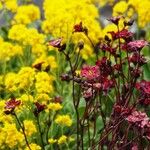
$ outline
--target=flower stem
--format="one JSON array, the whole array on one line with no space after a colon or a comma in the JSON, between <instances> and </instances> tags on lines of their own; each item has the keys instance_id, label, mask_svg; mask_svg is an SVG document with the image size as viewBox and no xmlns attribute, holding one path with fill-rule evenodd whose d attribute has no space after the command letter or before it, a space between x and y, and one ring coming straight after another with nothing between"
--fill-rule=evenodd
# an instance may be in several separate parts
<instances>
[{"instance_id":1,"label":"flower stem","mask_svg":"<svg viewBox=\"0 0 150 150\"><path fill-rule=\"evenodd\" d=\"M25 139L26 144L29 149L30 150L31 150L29 143L27 139L27 136L26 135L24 126L21 125L21 123L18 118L16 114L17 113L12 114L14 115L21 129Z\"/></svg>"}]
</instances>

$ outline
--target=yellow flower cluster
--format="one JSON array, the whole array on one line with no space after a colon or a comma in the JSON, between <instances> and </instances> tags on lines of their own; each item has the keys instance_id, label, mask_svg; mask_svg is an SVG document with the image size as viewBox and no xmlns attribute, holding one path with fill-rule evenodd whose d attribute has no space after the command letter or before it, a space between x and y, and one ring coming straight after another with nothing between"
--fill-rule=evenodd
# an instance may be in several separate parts
<instances>
[{"instance_id":1,"label":"yellow flower cluster","mask_svg":"<svg viewBox=\"0 0 150 150\"><path fill-rule=\"evenodd\" d=\"M47 102L51 99L49 95L45 93L37 93L36 98L35 99L39 102L41 102L47 104Z\"/></svg>"},{"instance_id":2,"label":"yellow flower cluster","mask_svg":"<svg viewBox=\"0 0 150 150\"><path fill-rule=\"evenodd\" d=\"M19 90L20 89L26 89L30 88L33 84L34 82L33 83L35 75L35 70L33 68L29 67L22 67L20 71L18 73L18 77L17 82Z\"/></svg>"},{"instance_id":3,"label":"yellow flower cluster","mask_svg":"<svg viewBox=\"0 0 150 150\"><path fill-rule=\"evenodd\" d=\"M137 1L133 0L129 0L128 2L124 0L117 2L116 4L113 8L113 15L116 16L121 14L125 15L126 13L127 17L132 17L134 13L137 13L138 19L137 18L138 22L138 26L143 27L144 27L149 24L150 20L150 11L149 13L150 7L150 1L148 0L135 0Z\"/></svg>"},{"instance_id":4,"label":"yellow flower cluster","mask_svg":"<svg viewBox=\"0 0 150 150\"><path fill-rule=\"evenodd\" d=\"M29 102L34 102L34 99L32 95L22 94L20 98L19 98L23 103L26 102L31 101Z\"/></svg>"},{"instance_id":5,"label":"yellow flower cluster","mask_svg":"<svg viewBox=\"0 0 150 150\"><path fill-rule=\"evenodd\" d=\"M2 8L5 8L10 11L14 13L15 12L16 12L18 5L17 0L1 0L0 2L2 6Z\"/></svg>"},{"instance_id":6,"label":"yellow flower cluster","mask_svg":"<svg viewBox=\"0 0 150 150\"><path fill-rule=\"evenodd\" d=\"M52 103L52 102L48 104L48 109L50 110L57 111L62 109L62 105L59 103Z\"/></svg>"},{"instance_id":7,"label":"yellow flower cluster","mask_svg":"<svg viewBox=\"0 0 150 150\"><path fill-rule=\"evenodd\" d=\"M17 44L13 44L9 42L4 41L2 37L0 37L0 60L4 60L7 61L11 59L9 58L13 58L11 57L18 55L22 55L23 51L22 52L22 47L21 46Z\"/></svg>"},{"instance_id":8,"label":"yellow flower cluster","mask_svg":"<svg viewBox=\"0 0 150 150\"><path fill-rule=\"evenodd\" d=\"M43 22L42 28L45 33L49 33L55 37L62 37L67 41L71 38L75 43L80 40L83 40L85 44L85 51L84 49L81 55L82 55L84 59L86 59L91 56L92 52L91 44L90 43L86 37L81 33L75 34L72 35L74 25L77 24L82 21L84 26L88 28L90 37L94 43L97 42L98 38L101 34L101 29L99 23L96 19L99 17L98 10L94 4L91 1L87 0L80 0L80 4L78 1L74 0L70 1L71 0L58 0L60 1L52 0L45 0L44 3L43 9L44 9L45 18L47 18ZM78 9L78 14L77 12Z\"/></svg>"},{"instance_id":9,"label":"yellow flower cluster","mask_svg":"<svg viewBox=\"0 0 150 150\"><path fill-rule=\"evenodd\" d=\"M73 137L68 137L65 135L63 135L57 139L50 138L48 141L50 145L51 144L57 143L60 144L58 145L63 144L67 142L71 142L75 140Z\"/></svg>"},{"instance_id":10,"label":"yellow flower cluster","mask_svg":"<svg viewBox=\"0 0 150 150\"><path fill-rule=\"evenodd\" d=\"M54 56L48 56L45 54L42 55L36 59L34 63L33 62L33 66L37 64L40 64L41 62L42 66L42 70L45 70L49 65L50 69L54 69L58 67L57 66L56 60Z\"/></svg>"},{"instance_id":11,"label":"yellow flower cluster","mask_svg":"<svg viewBox=\"0 0 150 150\"><path fill-rule=\"evenodd\" d=\"M63 135L58 139L58 144L61 145L59 144L63 144L67 142L67 136Z\"/></svg>"},{"instance_id":12,"label":"yellow flower cluster","mask_svg":"<svg viewBox=\"0 0 150 150\"><path fill-rule=\"evenodd\" d=\"M36 81L35 85L37 93L52 93L53 91L53 87L52 82L53 84L54 77L49 75L48 73L44 72L38 72L35 77Z\"/></svg>"},{"instance_id":13,"label":"yellow flower cluster","mask_svg":"<svg viewBox=\"0 0 150 150\"><path fill-rule=\"evenodd\" d=\"M72 120L69 115L58 115L55 120L56 123L64 126L68 126L68 127L72 125Z\"/></svg>"},{"instance_id":14,"label":"yellow flower cluster","mask_svg":"<svg viewBox=\"0 0 150 150\"><path fill-rule=\"evenodd\" d=\"M37 29L33 28L27 28L25 25L21 24L16 24L18 25L14 25L10 28L9 32L8 37L13 40L23 44L24 45L31 45L32 47L32 52L36 54L40 54L45 52L46 48L45 44L44 46L45 39L45 35L41 33L38 32Z\"/></svg>"},{"instance_id":15,"label":"yellow flower cluster","mask_svg":"<svg viewBox=\"0 0 150 150\"><path fill-rule=\"evenodd\" d=\"M19 6L16 13L14 17L13 23L18 24L29 24L34 21L40 19L40 12L39 7L36 6L32 4L28 5L23 5Z\"/></svg>"},{"instance_id":16,"label":"yellow flower cluster","mask_svg":"<svg viewBox=\"0 0 150 150\"><path fill-rule=\"evenodd\" d=\"M22 144L24 139L23 134L16 129L16 125L15 124L5 123L3 129L1 126L0 129L0 147L4 146L2 145L6 145L11 149L15 148L14 147L14 146L19 145L21 145Z\"/></svg>"},{"instance_id":17,"label":"yellow flower cluster","mask_svg":"<svg viewBox=\"0 0 150 150\"><path fill-rule=\"evenodd\" d=\"M47 141L51 144L53 144L57 142L57 140L52 138L51 138Z\"/></svg>"},{"instance_id":18,"label":"yellow flower cluster","mask_svg":"<svg viewBox=\"0 0 150 150\"><path fill-rule=\"evenodd\" d=\"M27 136L31 136L32 134L37 132L36 128L32 120L24 120L23 124L24 122L25 132Z\"/></svg>"},{"instance_id":19,"label":"yellow flower cluster","mask_svg":"<svg viewBox=\"0 0 150 150\"><path fill-rule=\"evenodd\" d=\"M41 150L41 147L38 145L34 143L32 143L30 144L29 145L32 150ZM28 146L27 148L26 146L25 150L29 150Z\"/></svg>"}]
</instances>

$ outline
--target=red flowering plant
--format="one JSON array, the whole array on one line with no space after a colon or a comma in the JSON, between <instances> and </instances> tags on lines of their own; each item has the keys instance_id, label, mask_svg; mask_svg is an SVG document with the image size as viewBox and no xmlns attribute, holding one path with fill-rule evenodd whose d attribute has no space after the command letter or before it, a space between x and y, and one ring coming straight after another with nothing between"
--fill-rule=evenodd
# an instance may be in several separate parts
<instances>
[{"instance_id":1,"label":"red flowering plant","mask_svg":"<svg viewBox=\"0 0 150 150\"><path fill-rule=\"evenodd\" d=\"M100 42L97 44L93 43L88 35L88 29L81 23L74 26L73 34L80 32L85 35L95 50L98 44L99 49L95 56L96 60L94 65L85 64L83 60L80 66L79 62L79 56L77 53L77 58L75 62L72 61L72 55L64 48L61 52L66 58L70 67L70 71L61 75L61 80L73 83L72 84L72 94L73 104L76 115L76 145L77 149L117 149L121 150L126 149L149 149L150 131L150 119L147 112L147 109L150 104L150 81L141 80L143 76L142 69L147 62L141 50L146 46L150 46L148 42L144 40L134 40L134 34L128 28L133 25L133 20L128 22L124 20L124 27L120 30L119 24L121 17L118 17L109 19L112 23L116 25L118 30L117 32L112 31L110 32L111 38L107 36ZM81 73L77 75L76 70L81 69ZM79 47L80 51L83 49L84 43Z\"/></svg>"}]
</instances>

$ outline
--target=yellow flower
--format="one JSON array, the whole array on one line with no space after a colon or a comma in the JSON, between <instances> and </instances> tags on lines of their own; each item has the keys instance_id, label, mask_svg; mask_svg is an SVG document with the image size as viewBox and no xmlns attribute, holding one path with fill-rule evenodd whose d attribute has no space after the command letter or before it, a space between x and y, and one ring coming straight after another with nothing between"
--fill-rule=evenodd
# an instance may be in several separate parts
<instances>
[{"instance_id":1,"label":"yellow flower","mask_svg":"<svg viewBox=\"0 0 150 150\"><path fill-rule=\"evenodd\" d=\"M2 129L4 133L2 133L6 135L4 136L5 138L5 144L9 146L10 149L11 147L11 149L18 144L23 142L24 141L24 137L23 134L18 131L17 132L16 126L17 125L13 124L6 123Z\"/></svg>"},{"instance_id":2,"label":"yellow flower","mask_svg":"<svg viewBox=\"0 0 150 150\"><path fill-rule=\"evenodd\" d=\"M16 12L18 6L17 1L18 0L5 0L4 3L4 7L5 7L9 10L13 12L13 13Z\"/></svg>"},{"instance_id":3,"label":"yellow flower","mask_svg":"<svg viewBox=\"0 0 150 150\"><path fill-rule=\"evenodd\" d=\"M22 5L18 7L16 15L14 17L15 23L22 24L30 24L31 22L36 20L40 18L40 12L38 7L32 4L28 5Z\"/></svg>"},{"instance_id":4,"label":"yellow flower","mask_svg":"<svg viewBox=\"0 0 150 150\"><path fill-rule=\"evenodd\" d=\"M44 52L44 54L37 58L34 63L33 66L37 64L42 63L42 70L44 70L48 67L50 67L50 69L54 69L57 68L57 64L56 60L54 56L47 56Z\"/></svg>"},{"instance_id":5,"label":"yellow flower","mask_svg":"<svg viewBox=\"0 0 150 150\"><path fill-rule=\"evenodd\" d=\"M31 101L32 103L34 100L34 99L32 95L23 94L19 99L23 102Z\"/></svg>"},{"instance_id":6,"label":"yellow flower","mask_svg":"<svg viewBox=\"0 0 150 150\"><path fill-rule=\"evenodd\" d=\"M61 109L62 109L62 107L60 103L49 103L48 105L48 109L55 111L57 111Z\"/></svg>"},{"instance_id":7,"label":"yellow flower","mask_svg":"<svg viewBox=\"0 0 150 150\"><path fill-rule=\"evenodd\" d=\"M5 85L7 90L11 92L18 90L17 89L17 83L16 78L17 80L17 74L16 74L12 72L8 72L10 73L6 74L4 82L4 86Z\"/></svg>"},{"instance_id":8,"label":"yellow flower","mask_svg":"<svg viewBox=\"0 0 150 150\"><path fill-rule=\"evenodd\" d=\"M48 94L44 93L38 93L35 99L39 102L44 102L42 103L46 102L45 103L49 101L51 99Z\"/></svg>"},{"instance_id":9,"label":"yellow flower","mask_svg":"<svg viewBox=\"0 0 150 150\"><path fill-rule=\"evenodd\" d=\"M2 60L9 61L11 57L18 55L22 55L22 47L18 45L15 45L9 42L2 41L2 39L0 39L0 45L1 43L0 51L1 51L0 55L0 59Z\"/></svg>"},{"instance_id":10,"label":"yellow flower","mask_svg":"<svg viewBox=\"0 0 150 150\"><path fill-rule=\"evenodd\" d=\"M72 121L69 115L58 115L55 120L56 123L64 126L68 126L68 127L72 125Z\"/></svg>"},{"instance_id":11,"label":"yellow flower","mask_svg":"<svg viewBox=\"0 0 150 150\"><path fill-rule=\"evenodd\" d=\"M67 142L67 136L63 135L58 139L58 144L61 145L59 144L63 144Z\"/></svg>"},{"instance_id":12,"label":"yellow flower","mask_svg":"<svg viewBox=\"0 0 150 150\"><path fill-rule=\"evenodd\" d=\"M24 25L20 24L16 24L18 25L13 25L10 29L8 35L9 38L13 40L17 41L23 44L24 45L30 45L32 46L32 50L34 54L38 54L44 52L45 52L46 48L46 47L47 46L43 45L45 41L45 35L41 33L39 33L37 29L33 28L28 28Z\"/></svg>"},{"instance_id":13,"label":"yellow flower","mask_svg":"<svg viewBox=\"0 0 150 150\"><path fill-rule=\"evenodd\" d=\"M24 123L23 121L25 128L25 132L27 136L31 136L33 133L37 132L36 127L33 122L34 121L28 120L24 120Z\"/></svg>"},{"instance_id":14,"label":"yellow flower","mask_svg":"<svg viewBox=\"0 0 150 150\"><path fill-rule=\"evenodd\" d=\"M31 87L33 84L34 78L35 80L35 70L33 68L27 67L22 67L18 74L17 82L18 86L18 88L22 89L26 89Z\"/></svg>"},{"instance_id":15,"label":"yellow flower","mask_svg":"<svg viewBox=\"0 0 150 150\"><path fill-rule=\"evenodd\" d=\"M52 138L51 138L47 141L51 144L53 144L57 142L57 140Z\"/></svg>"},{"instance_id":16,"label":"yellow flower","mask_svg":"<svg viewBox=\"0 0 150 150\"><path fill-rule=\"evenodd\" d=\"M99 16L98 10L96 7L91 1L92 0L80 0L80 4L78 1L74 0L69 1L67 0L58 0L60 1L52 0L45 0L44 3L43 7L44 11L45 19L42 24L42 29L46 34L50 34L54 37L62 37L67 41L71 39L72 41L76 43L78 39L83 39L86 44L87 44L88 50L88 51L84 50L84 55L80 55L85 59L87 59L92 56L91 53L93 54L91 43L88 40L82 33L80 34L76 33L72 35L73 28L75 24L77 24L82 21L84 26L88 28L89 37L91 38L94 43L97 43L99 38L101 34L101 29L99 23L96 19L97 18L98 20ZM78 10L78 15L76 12L77 8Z\"/></svg>"},{"instance_id":17,"label":"yellow flower","mask_svg":"<svg viewBox=\"0 0 150 150\"><path fill-rule=\"evenodd\" d=\"M41 150L41 147L38 145L34 143L32 143L30 144L29 145L32 150ZM26 146L25 150L29 150L28 146L27 148Z\"/></svg>"},{"instance_id":18,"label":"yellow flower","mask_svg":"<svg viewBox=\"0 0 150 150\"><path fill-rule=\"evenodd\" d=\"M44 72L38 72L35 78L36 78L36 84L35 84L37 92L40 93L52 93L53 92L53 88L52 84L54 79L54 77L49 75L48 73Z\"/></svg>"},{"instance_id":19,"label":"yellow flower","mask_svg":"<svg viewBox=\"0 0 150 150\"><path fill-rule=\"evenodd\" d=\"M113 16L123 15L126 11L128 7L128 4L124 1L120 1L117 3L116 4L113 8Z\"/></svg>"}]
</instances>

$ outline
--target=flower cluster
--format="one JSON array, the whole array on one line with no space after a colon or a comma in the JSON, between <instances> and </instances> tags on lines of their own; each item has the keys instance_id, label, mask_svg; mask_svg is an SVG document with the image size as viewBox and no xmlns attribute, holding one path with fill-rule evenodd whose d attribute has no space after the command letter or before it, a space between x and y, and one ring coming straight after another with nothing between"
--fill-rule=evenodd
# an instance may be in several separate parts
<instances>
[{"instance_id":1,"label":"flower cluster","mask_svg":"<svg viewBox=\"0 0 150 150\"><path fill-rule=\"evenodd\" d=\"M146 136L150 141L150 120L146 113L144 112L137 111L133 111L132 114L127 117L126 120L130 123L135 127L137 127L138 131L139 129L141 133L142 131L143 136Z\"/></svg>"}]
</instances>

